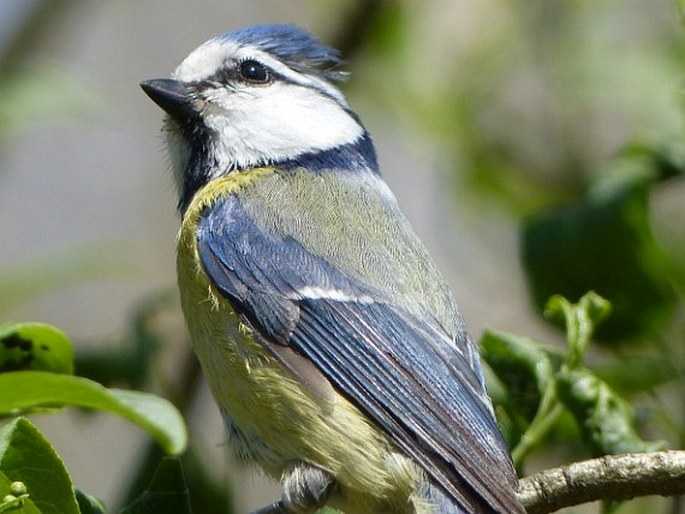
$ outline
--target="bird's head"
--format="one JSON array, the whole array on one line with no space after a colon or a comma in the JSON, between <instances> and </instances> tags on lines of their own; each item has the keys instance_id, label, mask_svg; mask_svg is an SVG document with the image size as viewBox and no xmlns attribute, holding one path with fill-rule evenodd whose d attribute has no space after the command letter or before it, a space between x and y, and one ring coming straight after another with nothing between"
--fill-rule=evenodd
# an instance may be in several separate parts
<instances>
[{"instance_id":1,"label":"bird's head","mask_svg":"<svg viewBox=\"0 0 685 514\"><path fill-rule=\"evenodd\" d=\"M333 82L346 76L338 68L342 61L337 51L323 44L300 28L290 25L261 25L238 30L213 38L196 49L182 62L169 79L155 79L142 82L141 87L167 114L165 125L172 163L181 194L181 208L190 198L183 198L208 181L235 170L289 162L367 141L362 152L371 167L375 167L375 156L366 131Z\"/></svg>"}]
</instances>

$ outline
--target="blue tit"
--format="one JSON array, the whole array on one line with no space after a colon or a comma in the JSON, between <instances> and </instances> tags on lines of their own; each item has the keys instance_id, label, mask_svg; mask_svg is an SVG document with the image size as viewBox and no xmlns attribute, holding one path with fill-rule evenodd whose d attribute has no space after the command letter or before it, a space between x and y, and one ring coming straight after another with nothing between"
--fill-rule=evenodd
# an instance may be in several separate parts
<instances>
[{"instance_id":1,"label":"blue tit","mask_svg":"<svg viewBox=\"0 0 685 514\"><path fill-rule=\"evenodd\" d=\"M262 512L306 513L325 505L353 514L523 513L516 496L517 479L487 396L476 348L459 313L455 299L381 177L371 138L334 83L343 77L340 55L301 29L290 25L261 25L231 32L209 40L191 53L168 79L145 80L141 85L146 94L167 113L164 128L180 198L178 205L182 218L177 250L177 271L182 307L194 348L225 423L232 447L240 458L256 464L283 484L282 498Z\"/></svg>"}]
</instances>

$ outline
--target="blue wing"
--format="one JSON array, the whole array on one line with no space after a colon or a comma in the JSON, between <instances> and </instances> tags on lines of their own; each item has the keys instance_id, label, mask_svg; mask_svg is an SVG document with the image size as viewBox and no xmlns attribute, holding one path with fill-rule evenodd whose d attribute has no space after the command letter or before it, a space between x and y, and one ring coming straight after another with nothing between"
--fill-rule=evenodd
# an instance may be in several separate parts
<instances>
[{"instance_id":1,"label":"blue wing","mask_svg":"<svg viewBox=\"0 0 685 514\"><path fill-rule=\"evenodd\" d=\"M256 332L264 345L289 347L314 365L338 391L374 421L402 451L413 458L433 480L470 512L479 512L484 508L502 512L515 512L520 509L513 495L515 481L508 454L491 411L485 401L480 379L466 361L451 350L450 336L429 313L411 314L383 294L344 274L322 258L307 250L294 239L263 231L250 220L237 197L230 196L206 210L198 226L198 247L203 266L218 289Z\"/></svg>"}]
</instances>

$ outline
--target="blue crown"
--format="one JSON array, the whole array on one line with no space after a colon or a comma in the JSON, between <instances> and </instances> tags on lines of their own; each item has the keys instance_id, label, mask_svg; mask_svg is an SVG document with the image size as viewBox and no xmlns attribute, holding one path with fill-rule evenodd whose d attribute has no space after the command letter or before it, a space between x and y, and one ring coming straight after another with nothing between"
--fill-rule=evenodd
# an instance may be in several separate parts
<instances>
[{"instance_id":1,"label":"blue crown","mask_svg":"<svg viewBox=\"0 0 685 514\"><path fill-rule=\"evenodd\" d=\"M224 34L216 38L222 41L229 41L248 46L253 46L272 55L291 68L304 73L315 74L331 80L341 80L346 78L347 74L336 69L344 63L338 50L324 44L304 30L294 25L288 24L280 25L272 24L270 25L256 25Z\"/></svg>"}]
</instances>

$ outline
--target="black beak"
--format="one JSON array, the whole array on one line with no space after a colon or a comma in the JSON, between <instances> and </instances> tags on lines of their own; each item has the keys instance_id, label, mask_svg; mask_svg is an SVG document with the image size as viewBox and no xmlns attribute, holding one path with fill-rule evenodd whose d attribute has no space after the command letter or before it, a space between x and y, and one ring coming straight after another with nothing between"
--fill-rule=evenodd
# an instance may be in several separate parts
<instances>
[{"instance_id":1,"label":"black beak","mask_svg":"<svg viewBox=\"0 0 685 514\"><path fill-rule=\"evenodd\" d=\"M160 107L173 118L179 120L184 120L197 114L193 100L193 91L191 87L183 82L172 79L153 79L141 82L140 85L144 92Z\"/></svg>"}]
</instances>

